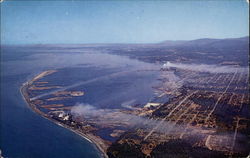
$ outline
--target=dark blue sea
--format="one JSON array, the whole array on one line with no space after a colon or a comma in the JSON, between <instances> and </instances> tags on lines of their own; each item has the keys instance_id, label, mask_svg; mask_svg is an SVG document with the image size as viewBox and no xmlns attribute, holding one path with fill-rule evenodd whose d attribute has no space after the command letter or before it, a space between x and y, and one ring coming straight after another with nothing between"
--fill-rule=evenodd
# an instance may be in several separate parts
<instances>
[{"instance_id":1,"label":"dark blue sea","mask_svg":"<svg viewBox=\"0 0 250 158\"><path fill-rule=\"evenodd\" d=\"M123 102L131 102L131 100L139 104L143 104L150 100L154 95L151 88L158 75L156 71L146 71L142 73L139 71L151 69L159 69L157 65L142 62L123 56L112 55L95 48L74 46L57 46L41 45L39 46L2 46L1 51L1 131L0 148L2 152L2 156L10 158L53 158L57 157L64 158L96 158L101 156L95 146L91 144L86 140L72 132L64 128L59 126L35 113L27 106L20 93L20 88L22 84L36 75L41 72L50 69L58 69L57 75L47 77L47 80L55 81L49 84L57 84L61 86L69 86L77 82L87 81L96 78L114 73L130 70L129 75L123 75L108 79L98 80L92 84L82 85L72 88L77 90L82 89L86 91L86 95L72 103L67 104L74 104L78 102L82 102L103 108L120 108Z\"/></svg>"}]
</instances>

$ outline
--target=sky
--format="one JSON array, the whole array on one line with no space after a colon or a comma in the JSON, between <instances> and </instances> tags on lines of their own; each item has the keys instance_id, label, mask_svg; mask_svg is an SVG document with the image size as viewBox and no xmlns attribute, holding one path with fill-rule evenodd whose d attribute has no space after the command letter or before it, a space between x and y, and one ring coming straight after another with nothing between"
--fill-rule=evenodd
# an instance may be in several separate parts
<instances>
[{"instance_id":1,"label":"sky","mask_svg":"<svg viewBox=\"0 0 250 158\"><path fill-rule=\"evenodd\" d=\"M249 4L244 0L173 0L161 0L156 1L146 0L138 0L104 1L100 0L96 1L82 1L78 0L64 1L60 0L46 1L31 0L27 1L14 1L6 0L1 3L1 44L73 44L96 43L155 43L167 40L190 40L202 38L235 38L249 35L249 16L248 12L249 8Z\"/></svg>"}]
</instances>

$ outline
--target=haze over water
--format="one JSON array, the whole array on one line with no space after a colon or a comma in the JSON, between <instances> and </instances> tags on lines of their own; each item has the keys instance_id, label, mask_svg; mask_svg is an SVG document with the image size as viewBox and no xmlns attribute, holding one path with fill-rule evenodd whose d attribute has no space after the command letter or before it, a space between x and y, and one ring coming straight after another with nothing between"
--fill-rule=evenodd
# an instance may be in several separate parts
<instances>
[{"instance_id":1,"label":"haze over water","mask_svg":"<svg viewBox=\"0 0 250 158\"><path fill-rule=\"evenodd\" d=\"M59 69L58 75L54 76L48 76L48 80L52 81L56 84L61 84L70 85L83 80L87 80L116 72L121 72L127 70L158 69L159 66L142 62L125 57L97 52L93 50L75 49L62 49L55 53L52 48L12 47L3 47L1 64L2 80L2 97L1 101L2 109L2 121L1 148L3 156L12 157L34 157L38 158L49 157L72 157L72 153L76 157L99 157L98 151L87 141L81 138L67 129L65 129L43 118L36 114L28 107L23 99L19 90L22 84L44 70L53 69ZM86 102L97 106L100 105L111 108L109 104L116 101L115 108L119 107L122 103L134 99L139 91L132 91L125 88L124 94L130 91L131 97L120 97L115 89L114 94L118 100L113 100L112 97L105 96L105 87L100 87L99 92L91 91L87 91L86 100L79 99L75 102ZM145 74L148 78L146 82L148 90L144 91L145 95L144 99L139 96L137 97L138 101L141 99L146 102L154 95L150 90L151 85L149 83L153 81L157 75L154 76ZM120 87L119 82L123 83L125 81L133 83L137 80L140 81L138 85L139 90L145 86L140 78L133 78L134 74L138 77L138 73L134 73L127 77L122 75L123 81L118 78L116 86ZM65 77L60 75L70 74L66 72L69 71L71 75L68 76L69 80L65 81ZM89 84L89 90L98 83ZM101 81L100 84L107 82L107 80ZM98 100L98 94L100 95Z\"/></svg>"},{"instance_id":2,"label":"haze over water","mask_svg":"<svg viewBox=\"0 0 250 158\"><path fill-rule=\"evenodd\" d=\"M86 91L85 95L71 102L65 101L66 106L71 106L78 103L89 104L99 108L124 108L125 103L143 104L151 99L154 95L151 87L155 84L158 74L155 70L159 70L161 65L145 63L143 59L150 59L153 63L159 59L162 63L184 54L189 59L195 59L199 64L205 62L215 62L202 53L189 56L189 51L194 54L196 47L175 52L169 49L166 51L161 48L151 50L143 46L146 43L156 43L168 40L165 44L176 43L171 40L191 40L203 38L216 38L220 39L241 37L249 35L249 4L244 0L233 1L229 0L219 1L99 1L37 1L33 0L21 1L4 0L0 2L1 12L1 130L0 148L4 158L52 158L56 157L67 158L90 158L101 157L94 146L88 142L67 129L63 128L40 116L32 111L25 102L21 95L20 90L22 84L41 72L52 69L60 70L51 76L46 76L51 85L57 84L70 90L81 90ZM230 48L226 51L215 49L215 54L217 63L228 54L232 53L232 59L244 60L243 65L249 62L244 54L246 50L237 52ZM97 47L91 43L132 43L133 46L137 47L136 43L143 43L138 50L124 46L123 50L113 49L113 54L108 54L112 48ZM101 79L98 77L129 71L129 75ZM37 97L47 97L51 94L50 90L36 93ZM135 60L122 56L124 52L142 59L142 61ZM187 67L182 64L171 62L176 67ZM96 78L95 82L84 83ZM206 53L213 50L213 44ZM226 44L234 47L235 41L234 44ZM89 43L89 45L76 45ZM142 70L152 69L148 72ZM140 96L139 90L143 92ZM99 89L95 89L96 85Z\"/></svg>"}]
</instances>

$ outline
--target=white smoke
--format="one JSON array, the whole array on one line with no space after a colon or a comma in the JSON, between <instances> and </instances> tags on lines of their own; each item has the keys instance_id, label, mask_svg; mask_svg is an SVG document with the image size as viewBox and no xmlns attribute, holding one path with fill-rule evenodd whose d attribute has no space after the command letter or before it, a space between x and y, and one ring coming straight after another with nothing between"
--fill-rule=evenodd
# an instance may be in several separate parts
<instances>
[{"instance_id":1,"label":"white smoke","mask_svg":"<svg viewBox=\"0 0 250 158\"><path fill-rule=\"evenodd\" d=\"M139 116L131 114L128 114L123 112L118 109L98 109L88 104L77 103L76 105L72 107L71 112L72 116L82 117L85 119L94 119L95 124L104 125L115 125L119 126L122 125L128 128L143 128L147 130L151 130L154 126L161 122L159 120L151 119L147 117ZM179 131L183 130L184 127L179 126L174 124L170 122L164 122L161 127L155 130L156 132L163 133L169 133L175 131Z\"/></svg>"},{"instance_id":2,"label":"white smoke","mask_svg":"<svg viewBox=\"0 0 250 158\"><path fill-rule=\"evenodd\" d=\"M130 109L134 109L134 107L130 106L136 102L136 99L134 99L121 103L121 105L122 107Z\"/></svg>"},{"instance_id":3,"label":"white smoke","mask_svg":"<svg viewBox=\"0 0 250 158\"><path fill-rule=\"evenodd\" d=\"M99 111L94 107L89 104L81 104L77 103L75 107L74 105L71 109L71 113L77 115L81 115L79 116L84 115L90 115L97 114L101 111Z\"/></svg>"},{"instance_id":4,"label":"white smoke","mask_svg":"<svg viewBox=\"0 0 250 158\"><path fill-rule=\"evenodd\" d=\"M182 87L183 83L183 82L179 77L175 75L173 71L163 71L162 76L164 79L163 85L162 86L164 89L164 91L172 92Z\"/></svg>"},{"instance_id":5,"label":"white smoke","mask_svg":"<svg viewBox=\"0 0 250 158\"><path fill-rule=\"evenodd\" d=\"M71 113L73 116L82 117L85 119L89 119L90 122L100 126L109 127L113 127L115 126L120 127L124 127L128 129L136 129L140 128L149 133L153 130L155 132L160 134L169 135L184 134L186 139L193 139L204 141L203 138L208 135L212 135L218 139L225 139L233 143L233 133L223 133L217 134L215 129L204 129L183 124L181 125L176 124L170 121L165 121L161 119L158 120L147 117L143 117L131 114L128 114L117 109L98 109L88 104L77 103L71 110ZM221 142L218 146L225 146L225 142ZM143 139L147 140L147 136ZM233 150L237 150L236 148ZM235 142L237 144L239 143Z\"/></svg>"},{"instance_id":6,"label":"white smoke","mask_svg":"<svg viewBox=\"0 0 250 158\"><path fill-rule=\"evenodd\" d=\"M229 73L242 72L246 73L248 72L248 68L244 67L225 66L214 65L200 64L188 64L176 63L172 63L168 61L164 65L163 63L163 68L177 68L186 70L202 72L217 73Z\"/></svg>"}]
</instances>

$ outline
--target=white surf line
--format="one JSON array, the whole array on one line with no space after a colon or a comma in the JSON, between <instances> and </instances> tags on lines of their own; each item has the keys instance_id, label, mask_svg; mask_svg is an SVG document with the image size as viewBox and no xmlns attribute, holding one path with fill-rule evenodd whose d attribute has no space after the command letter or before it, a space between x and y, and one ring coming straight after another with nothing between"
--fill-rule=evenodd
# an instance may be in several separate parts
<instances>
[{"instance_id":1,"label":"white surf line","mask_svg":"<svg viewBox=\"0 0 250 158\"><path fill-rule=\"evenodd\" d=\"M115 77L120 75L124 73L128 73L133 71L122 71L124 72L120 72L114 73L100 77L99 77L85 81L80 82L66 87L62 88L46 93L42 94L32 98L30 98L30 102L31 101L47 96L53 94L57 92L63 91L71 88L78 87L78 86L94 82L99 80L111 78L109 77ZM137 70L132 70L135 71Z\"/></svg>"},{"instance_id":2,"label":"white surf line","mask_svg":"<svg viewBox=\"0 0 250 158\"><path fill-rule=\"evenodd\" d=\"M191 96L198 91L195 91L193 92L184 98L171 112L157 124L148 134L148 135L145 136L144 141L158 128L159 128L164 121L170 116L171 116L174 111L181 106L183 102L184 102Z\"/></svg>"},{"instance_id":3,"label":"white surf line","mask_svg":"<svg viewBox=\"0 0 250 158\"><path fill-rule=\"evenodd\" d=\"M223 96L227 91L234 78L237 73L238 72L235 72L229 83L224 91L220 96L216 102L213 108L208 115L205 120L206 123L216 108L219 102Z\"/></svg>"}]
</instances>

